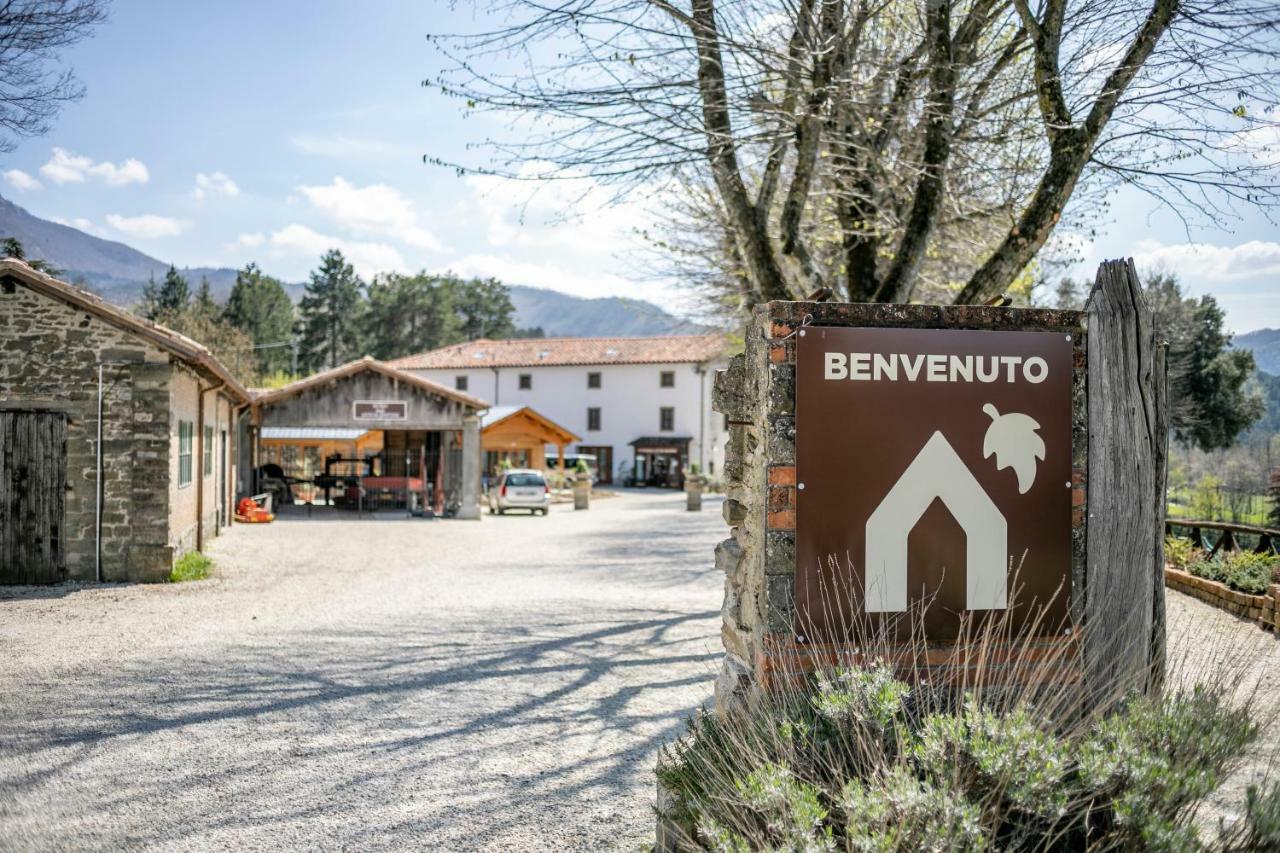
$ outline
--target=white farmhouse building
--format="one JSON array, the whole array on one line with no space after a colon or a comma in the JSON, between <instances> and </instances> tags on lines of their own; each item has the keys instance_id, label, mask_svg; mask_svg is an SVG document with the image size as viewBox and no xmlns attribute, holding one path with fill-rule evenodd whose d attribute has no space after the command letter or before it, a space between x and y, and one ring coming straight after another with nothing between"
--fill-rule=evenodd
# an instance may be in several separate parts
<instances>
[{"instance_id":1,"label":"white farmhouse building","mask_svg":"<svg viewBox=\"0 0 1280 853\"><path fill-rule=\"evenodd\" d=\"M393 366L489 401L495 406L528 406L584 438L575 451L595 456L602 482L633 482L677 486L691 462L712 475L721 469L727 432L722 418L710 409L712 373L726 362L724 337L715 334L655 337L478 340L413 355L392 362Z\"/></svg>"}]
</instances>

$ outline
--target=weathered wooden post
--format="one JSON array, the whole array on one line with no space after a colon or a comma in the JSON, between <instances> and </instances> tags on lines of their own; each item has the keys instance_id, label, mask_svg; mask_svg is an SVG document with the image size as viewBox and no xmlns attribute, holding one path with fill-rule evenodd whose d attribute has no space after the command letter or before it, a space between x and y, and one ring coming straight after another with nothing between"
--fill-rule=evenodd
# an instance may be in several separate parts
<instances>
[{"instance_id":1,"label":"weathered wooden post","mask_svg":"<svg viewBox=\"0 0 1280 853\"><path fill-rule=\"evenodd\" d=\"M1163 679L1165 647L1164 559L1163 546L1168 429L1164 348L1157 342L1153 316L1144 301L1132 260L1102 263L1088 305L1088 347L1089 483L1085 653L1087 680L1094 703L1105 703L1131 689L1147 689Z\"/></svg>"},{"instance_id":2,"label":"weathered wooden post","mask_svg":"<svg viewBox=\"0 0 1280 853\"><path fill-rule=\"evenodd\" d=\"M724 512L732 534L716 548L716 564L726 575L722 633L726 654L715 692L721 713L740 707L779 676L805 670L849 645L836 617L882 622L934 594L951 610L982 620L1003 610L1059 656L1049 678L1085 682L1080 701L1096 707L1132 689L1147 690L1161 679L1164 658L1162 552L1166 437L1163 359L1131 262L1109 262L1101 268L1087 312L987 307L774 302L755 308L743 352L716 376L712 406L729 421ZM929 617L924 626L939 661L965 666L953 620ZM1043 625L1018 610L1038 603Z\"/></svg>"}]
</instances>

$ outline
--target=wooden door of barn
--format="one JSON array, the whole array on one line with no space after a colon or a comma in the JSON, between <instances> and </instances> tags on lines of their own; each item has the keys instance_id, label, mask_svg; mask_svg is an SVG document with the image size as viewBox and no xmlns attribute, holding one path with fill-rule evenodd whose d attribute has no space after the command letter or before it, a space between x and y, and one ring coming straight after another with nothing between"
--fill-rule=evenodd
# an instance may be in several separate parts
<instances>
[{"instance_id":1,"label":"wooden door of barn","mask_svg":"<svg viewBox=\"0 0 1280 853\"><path fill-rule=\"evenodd\" d=\"M54 583L65 577L64 506L66 483L66 416L60 413L23 411L0 411L0 584Z\"/></svg>"}]
</instances>

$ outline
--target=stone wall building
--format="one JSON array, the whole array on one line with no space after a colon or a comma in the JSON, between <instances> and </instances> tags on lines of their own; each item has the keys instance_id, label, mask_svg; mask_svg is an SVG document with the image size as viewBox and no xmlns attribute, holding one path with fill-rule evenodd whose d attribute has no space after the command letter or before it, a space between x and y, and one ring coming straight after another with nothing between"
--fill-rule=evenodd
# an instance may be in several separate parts
<instances>
[{"instance_id":1,"label":"stone wall building","mask_svg":"<svg viewBox=\"0 0 1280 853\"><path fill-rule=\"evenodd\" d=\"M174 560L187 550L198 549L230 522L234 501L237 420L249 394L202 344L104 302L97 296L31 269L21 261L0 259L0 583L24 583L68 580L138 581L166 579Z\"/></svg>"}]
</instances>

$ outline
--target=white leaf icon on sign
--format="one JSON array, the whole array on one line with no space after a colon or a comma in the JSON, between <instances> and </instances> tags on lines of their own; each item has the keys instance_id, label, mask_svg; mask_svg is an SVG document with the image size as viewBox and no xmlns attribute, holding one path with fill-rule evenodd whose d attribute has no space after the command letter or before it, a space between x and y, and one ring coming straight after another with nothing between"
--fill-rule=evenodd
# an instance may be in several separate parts
<instances>
[{"instance_id":1,"label":"white leaf icon on sign","mask_svg":"<svg viewBox=\"0 0 1280 853\"><path fill-rule=\"evenodd\" d=\"M1019 494L1025 494L1031 487L1035 479L1037 468L1037 460L1044 460L1046 456L1045 443L1036 431L1041 427L1033 418L1021 413L1000 414L994 405L988 403L983 406L983 411L993 420L985 435L983 447L984 459L995 455L997 471L1011 466L1017 475Z\"/></svg>"}]
</instances>

